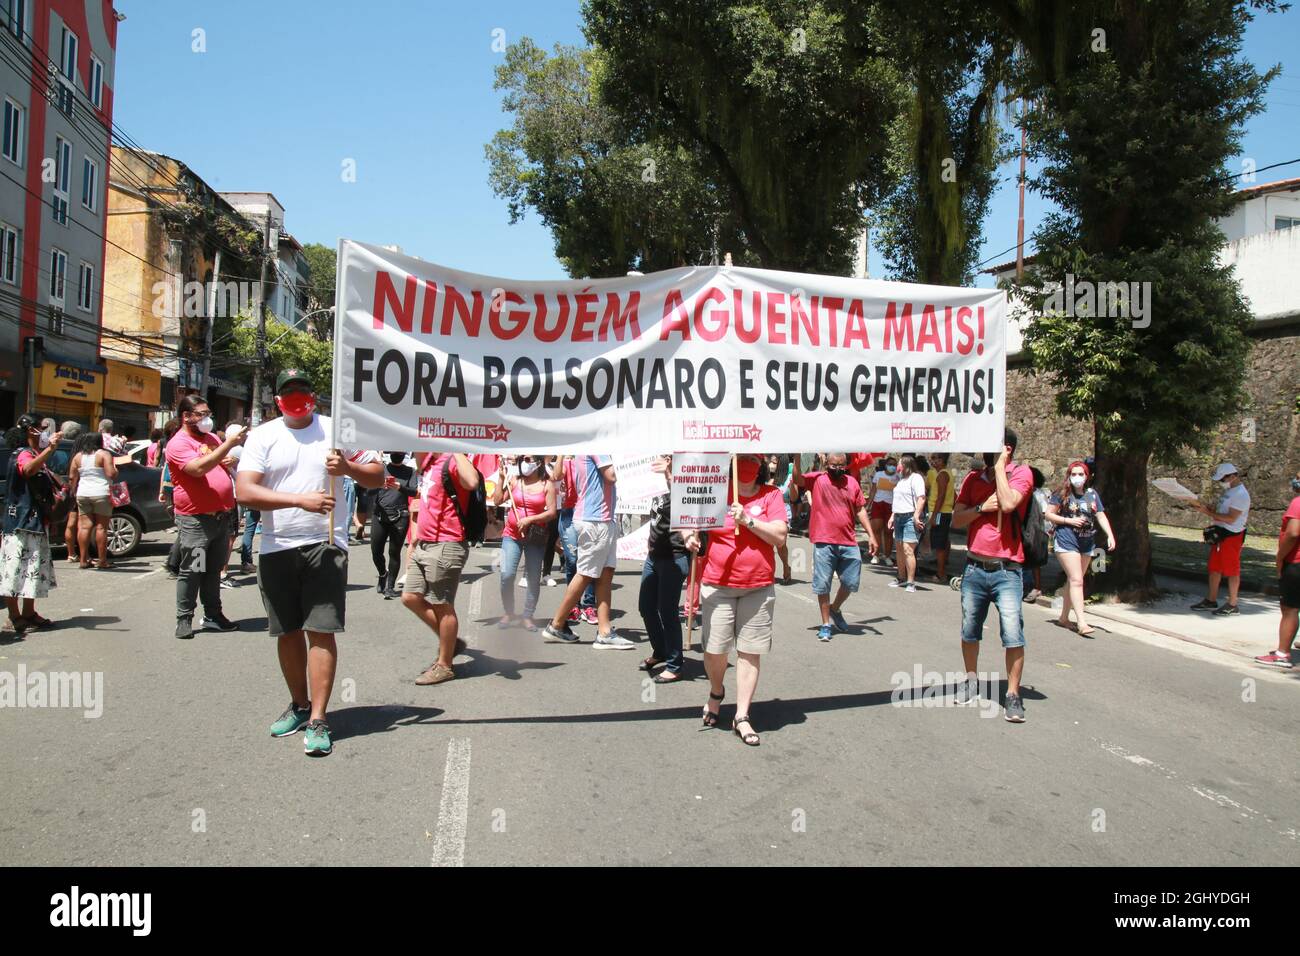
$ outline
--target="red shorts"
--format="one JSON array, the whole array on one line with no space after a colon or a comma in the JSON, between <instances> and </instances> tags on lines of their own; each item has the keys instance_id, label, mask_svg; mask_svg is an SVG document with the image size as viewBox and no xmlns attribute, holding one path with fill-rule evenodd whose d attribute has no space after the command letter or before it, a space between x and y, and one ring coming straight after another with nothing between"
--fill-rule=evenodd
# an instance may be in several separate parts
<instances>
[{"instance_id":1,"label":"red shorts","mask_svg":"<svg viewBox=\"0 0 1300 956\"><path fill-rule=\"evenodd\" d=\"M1224 540L1212 549L1209 556L1208 569L1210 573L1218 573L1226 577L1236 577L1240 575L1241 559L1241 553L1245 538L1244 534L1237 534Z\"/></svg>"},{"instance_id":2,"label":"red shorts","mask_svg":"<svg viewBox=\"0 0 1300 956\"><path fill-rule=\"evenodd\" d=\"M869 519L887 521L892 517L892 502L886 501L873 501L869 515Z\"/></svg>"}]
</instances>

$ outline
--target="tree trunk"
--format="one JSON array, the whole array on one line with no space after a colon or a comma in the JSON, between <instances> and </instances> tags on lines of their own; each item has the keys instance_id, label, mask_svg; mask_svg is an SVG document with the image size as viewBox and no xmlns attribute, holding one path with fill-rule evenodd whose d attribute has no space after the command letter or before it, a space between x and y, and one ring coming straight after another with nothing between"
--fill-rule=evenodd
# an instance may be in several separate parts
<instances>
[{"instance_id":1,"label":"tree trunk","mask_svg":"<svg viewBox=\"0 0 1300 956\"><path fill-rule=\"evenodd\" d=\"M1131 450L1121 453L1105 453L1097 449L1098 478L1097 485L1118 545L1115 551L1107 555L1107 570L1099 582L1099 589L1126 602L1139 602L1151 600L1157 595L1152 564L1148 517L1148 469L1150 454L1148 449Z\"/></svg>"}]
</instances>

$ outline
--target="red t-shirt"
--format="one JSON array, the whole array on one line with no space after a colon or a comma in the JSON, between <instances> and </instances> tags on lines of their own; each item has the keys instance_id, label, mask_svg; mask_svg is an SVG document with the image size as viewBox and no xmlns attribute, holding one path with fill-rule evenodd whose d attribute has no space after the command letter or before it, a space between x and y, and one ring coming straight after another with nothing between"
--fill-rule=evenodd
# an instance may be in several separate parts
<instances>
[{"instance_id":1,"label":"red t-shirt","mask_svg":"<svg viewBox=\"0 0 1300 956\"><path fill-rule=\"evenodd\" d=\"M529 486L517 480L511 490L513 506L508 498L504 503L507 517L503 534L515 540L522 540L523 536L518 527L517 518L539 515L546 511L546 503L548 480L540 480Z\"/></svg>"},{"instance_id":2,"label":"red t-shirt","mask_svg":"<svg viewBox=\"0 0 1300 956\"><path fill-rule=\"evenodd\" d=\"M436 456L430 455L421 477L420 488L420 504L417 523L417 540L431 542L463 541L465 536L464 529L454 503L446 494L442 479L444 463L453 457L451 453L444 453ZM461 485L456 464L452 461L449 468L449 473L462 513L467 509L469 494Z\"/></svg>"},{"instance_id":3,"label":"red t-shirt","mask_svg":"<svg viewBox=\"0 0 1300 956\"><path fill-rule=\"evenodd\" d=\"M564 493L560 509L572 510L576 508L578 494L575 470L575 458L569 457L563 462L562 473L562 478Z\"/></svg>"},{"instance_id":4,"label":"red t-shirt","mask_svg":"<svg viewBox=\"0 0 1300 956\"><path fill-rule=\"evenodd\" d=\"M167 444L165 453L174 488L173 503L175 512L184 515L214 514L235 509L235 502L233 482L227 469L219 465L200 477L191 476L183 470L186 464L220 446L222 442L212 433L195 438L182 428Z\"/></svg>"},{"instance_id":5,"label":"red t-shirt","mask_svg":"<svg viewBox=\"0 0 1300 956\"><path fill-rule=\"evenodd\" d=\"M994 511L977 515L968 528L968 552L991 559L1000 559L1024 563L1023 539L1019 529L1027 511L1033 490L1033 477L1029 467L1010 462L1007 471L1008 484L1012 490L1020 492L1023 499L1014 512L1002 514L1000 532L998 528L998 513ZM996 493L996 485L991 468L984 471L971 471L964 480L955 504L977 506ZM1018 513L1019 521L1012 515Z\"/></svg>"},{"instance_id":6,"label":"red t-shirt","mask_svg":"<svg viewBox=\"0 0 1300 956\"><path fill-rule=\"evenodd\" d=\"M806 487L810 489L812 503L809 524L809 540L815 544L857 545L855 525L857 512L864 507L865 500L858 480L848 474L834 480L827 472L810 472L804 475Z\"/></svg>"},{"instance_id":7,"label":"red t-shirt","mask_svg":"<svg viewBox=\"0 0 1300 956\"><path fill-rule=\"evenodd\" d=\"M724 529L710 531L702 581L712 586L753 589L773 585L775 568L775 549L742 525L738 536L734 531L734 522L729 512ZM780 489L769 485L760 485L753 496L740 496L739 501L756 521L786 521L785 505Z\"/></svg>"},{"instance_id":8,"label":"red t-shirt","mask_svg":"<svg viewBox=\"0 0 1300 956\"><path fill-rule=\"evenodd\" d=\"M1300 496L1296 496L1291 502L1283 516L1282 523L1282 528L1279 534L1279 543L1285 534L1288 521L1300 519ZM1283 559L1283 564L1300 564L1300 542L1299 540L1289 553Z\"/></svg>"}]
</instances>

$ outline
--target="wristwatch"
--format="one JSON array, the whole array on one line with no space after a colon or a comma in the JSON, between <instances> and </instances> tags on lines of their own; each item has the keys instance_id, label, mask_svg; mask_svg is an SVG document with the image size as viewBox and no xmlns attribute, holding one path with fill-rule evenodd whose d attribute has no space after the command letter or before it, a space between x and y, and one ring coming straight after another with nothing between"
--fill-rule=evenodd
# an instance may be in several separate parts
<instances>
[{"instance_id":1,"label":"wristwatch","mask_svg":"<svg viewBox=\"0 0 1300 956\"><path fill-rule=\"evenodd\" d=\"M746 517L745 524L746 527L752 529L755 524L755 520L752 516L748 515L744 517Z\"/></svg>"}]
</instances>

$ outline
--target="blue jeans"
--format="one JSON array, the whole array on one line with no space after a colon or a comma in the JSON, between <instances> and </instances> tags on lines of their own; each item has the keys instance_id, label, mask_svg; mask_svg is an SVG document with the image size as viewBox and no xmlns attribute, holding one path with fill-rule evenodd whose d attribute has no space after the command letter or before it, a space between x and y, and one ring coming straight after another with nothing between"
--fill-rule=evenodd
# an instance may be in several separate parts
<instances>
[{"instance_id":1,"label":"blue jeans","mask_svg":"<svg viewBox=\"0 0 1300 956\"><path fill-rule=\"evenodd\" d=\"M563 553L566 585L571 582L576 573L577 551L577 530L573 521L574 509L561 509L559 513L558 524ZM579 602L579 608L595 608L594 582L586 588Z\"/></svg>"},{"instance_id":2,"label":"blue jeans","mask_svg":"<svg viewBox=\"0 0 1300 956\"><path fill-rule=\"evenodd\" d=\"M500 591L504 613L513 617L515 613L515 598L514 594L517 571L522 557L525 563L525 577L527 585L523 616L532 619L536 610L540 591L541 569L544 552L544 545L526 545L515 539L503 535L501 543Z\"/></svg>"},{"instance_id":3,"label":"blue jeans","mask_svg":"<svg viewBox=\"0 0 1300 956\"><path fill-rule=\"evenodd\" d=\"M682 647L682 629L678 614L678 604L683 584L689 573L688 556L681 555L670 558L647 557L643 568L639 598L639 608L652 649L654 658L666 662L666 669L674 673L679 672L684 662Z\"/></svg>"},{"instance_id":4,"label":"blue jeans","mask_svg":"<svg viewBox=\"0 0 1300 956\"><path fill-rule=\"evenodd\" d=\"M1025 647L1022 613L1023 589L1023 570L1016 564L1004 562L1001 570L990 571L968 558L963 574L961 591L962 611L961 638L963 642L980 642L982 630L991 604L996 603L999 615L1000 635L1003 647L1008 649Z\"/></svg>"},{"instance_id":5,"label":"blue jeans","mask_svg":"<svg viewBox=\"0 0 1300 956\"><path fill-rule=\"evenodd\" d=\"M250 565L254 564L252 551L254 535L260 523L260 511L247 508L241 506L244 523L241 550L242 565Z\"/></svg>"},{"instance_id":6,"label":"blue jeans","mask_svg":"<svg viewBox=\"0 0 1300 956\"><path fill-rule=\"evenodd\" d=\"M861 570L861 552L856 545L820 544L814 544L814 562L812 588L814 595L829 595L831 588L832 574L838 574L841 587L850 592L855 592L859 589Z\"/></svg>"}]
</instances>

